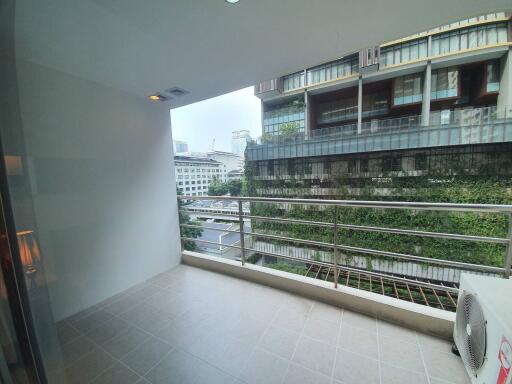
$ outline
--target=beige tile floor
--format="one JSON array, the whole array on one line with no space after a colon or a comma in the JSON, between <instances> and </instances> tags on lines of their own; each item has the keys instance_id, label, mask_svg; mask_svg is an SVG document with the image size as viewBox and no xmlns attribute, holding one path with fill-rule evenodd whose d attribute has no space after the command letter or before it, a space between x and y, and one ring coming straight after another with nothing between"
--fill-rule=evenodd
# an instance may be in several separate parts
<instances>
[{"instance_id":1,"label":"beige tile floor","mask_svg":"<svg viewBox=\"0 0 512 384\"><path fill-rule=\"evenodd\" d=\"M178 383L189 384L272 383L353 384L464 384L470 382L459 359L450 353L450 343L341 308L328 305L264 286L196 268L181 265L59 323L58 330L66 366L52 381L58 383L146 383L161 384Z\"/></svg>"}]
</instances>

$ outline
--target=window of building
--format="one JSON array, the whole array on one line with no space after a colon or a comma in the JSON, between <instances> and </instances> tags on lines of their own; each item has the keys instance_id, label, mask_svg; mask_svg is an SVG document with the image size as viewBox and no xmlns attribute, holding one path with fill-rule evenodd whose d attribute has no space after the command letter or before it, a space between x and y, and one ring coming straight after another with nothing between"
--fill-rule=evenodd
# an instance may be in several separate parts
<instances>
[{"instance_id":1,"label":"window of building","mask_svg":"<svg viewBox=\"0 0 512 384\"><path fill-rule=\"evenodd\" d=\"M358 162L360 162L360 172L369 172L369 160L367 159L362 159Z\"/></svg>"},{"instance_id":2,"label":"window of building","mask_svg":"<svg viewBox=\"0 0 512 384\"><path fill-rule=\"evenodd\" d=\"M313 174L312 173L312 161L310 160L305 160L304 163L304 174L309 175Z\"/></svg>"},{"instance_id":3,"label":"window of building","mask_svg":"<svg viewBox=\"0 0 512 384\"><path fill-rule=\"evenodd\" d=\"M507 27L506 23L496 23L471 27L439 34L432 37L432 56L447 54L464 50L503 43L508 41L507 31Z\"/></svg>"},{"instance_id":4,"label":"window of building","mask_svg":"<svg viewBox=\"0 0 512 384\"><path fill-rule=\"evenodd\" d=\"M402 170L401 163L401 158L399 157L387 157L382 160L382 167L383 171L387 172L392 171L400 171Z\"/></svg>"},{"instance_id":5,"label":"window of building","mask_svg":"<svg viewBox=\"0 0 512 384\"><path fill-rule=\"evenodd\" d=\"M275 161L271 160L267 162L267 175L270 176L274 176L274 162Z\"/></svg>"},{"instance_id":6,"label":"window of building","mask_svg":"<svg viewBox=\"0 0 512 384\"><path fill-rule=\"evenodd\" d=\"M287 91L303 87L304 85L304 73L303 71L292 74L283 77L283 91Z\"/></svg>"},{"instance_id":7,"label":"window of building","mask_svg":"<svg viewBox=\"0 0 512 384\"><path fill-rule=\"evenodd\" d=\"M324 124L336 122L340 122L349 120L353 120L357 119L357 104L358 102L356 97L352 97L328 102L320 103L317 108L317 124Z\"/></svg>"},{"instance_id":8,"label":"window of building","mask_svg":"<svg viewBox=\"0 0 512 384\"><path fill-rule=\"evenodd\" d=\"M296 163L295 159L288 159L287 164L288 175L292 176L296 174Z\"/></svg>"},{"instance_id":9,"label":"window of building","mask_svg":"<svg viewBox=\"0 0 512 384\"><path fill-rule=\"evenodd\" d=\"M323 174L330 174L331 172L331 162L327 160L323 162Z\"/></svg>"},{"instance_id":10,"label":"window of building","mask_svg":"<svg viewBox=\"0 0 512 384\"><path fill-rule=\"evenodd\" d=\"M357 172L357 163L355 159L352 159L347 162L347 173L352 174Z\"/></svg>"},{"instance_id":11,"label":"window of building","mask_svg":"<svg viewBox=\"0 0 512 384\"><path fill-rule=\"evenodd\" d=\"M458 96L458 71L456 67L448 67L432 71L431 80L431 98L432 100L456 97Z\"/></svg>"},{"instance_id":12,"label":"window of building","mask_svg":"<svg viewBox=\"0 0 512 384\"><path fill-rule=\"evenodd\" d=\"M363 95L362 106L363 107L362 114L362 118L372 117L382 115L388 113L389 108L388 101L388 95L386 91L381 91L383 92L379 92L366 95Z\"/></svg>"},{"instance_id":13,"label":"window of building","mask_svg":"<svg viewBox=\"0 0 512 384\"><path fill-rule=\"evenodd\" d=\"M380 54L380 66L385 67L390 65L394 65L422 59L427 57L427 39L424 38L387 47L382 47Z\"/></svg>"},{"instance_id":14,"label":"window of building","mask_svg":"<svg viewBox=\"0 0 512 384\"><path fill-rule=\"evenodd\" d=\"M421 154L417 154L415 157L415 170L419 171L422 170L426 170L427 168L427 155L423 153Z\"/></svg>"},{"instance_id":15,"label":"window of building","mask_svg":"<svg viewBox=\"0 0 512 384\"><path fill-rule=\"evenodd\" d=\"M279 106L264 112L263 121L263 133L271 135L279 135L281 125L292 122L297 124L299 132L304 132L305 122L305 107L303 103L299 101Z\"/></svg>"},{"instance_id":16,"label":"window of building","mask_svg":"<svg viewBox=\"0 0 512 384\"><path fill-rule=\"evenodd\" d=\"M394 106L409 104L421 102L422 100L423 77L421 73L416 73L418 74L413 74L396 78L393 81L393 104Z\"/></svg>"},{"instance_id":17,"label":"window of building","mask_svg":"<svg viewBox=\"0 0 512 384\"><path fill-rule=\"evenodd\" d=\"M358 57L357 55L352 55L342 59L317 66L307 70L307 83L308 85L320 83L325 81L329 81L348 76L357 73L359 68Z\"/></svg>"},{"instance_id":18,"label":"window of building","mask_svg":"<svg viewBox=\"0 0 512 384\"><path fill-rule=\"evenodd\" d=\"M500 72L500 67L498 61L493 61L486 64L486 93L498 92L500 84L499 82Z\"/></svg>"}]
</instances>

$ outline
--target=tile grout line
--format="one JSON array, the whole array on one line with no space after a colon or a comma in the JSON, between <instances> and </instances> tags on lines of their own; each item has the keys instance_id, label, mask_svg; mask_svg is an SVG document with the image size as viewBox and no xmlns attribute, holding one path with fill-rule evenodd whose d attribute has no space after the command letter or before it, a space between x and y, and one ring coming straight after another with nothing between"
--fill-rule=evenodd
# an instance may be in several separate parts
<instances>
[{"instance_id":1,"label":"tile grout line","mask_svg":"<svg viewBox=\"0 0 512 384\"><path fill-rule=\"evenodd\" d=\"M338 329L338 334L336 339L335 352L335 356L332 369L331 372L331 381L333 384L335 380L334 378L334 374L338 356L338 348L342 330L343 318L345 314L345 309L341 307L341 312L340 323Z\"/></svg>"},{"instance_id":2,"label":"tile grout line","mask_svg":"<svg viewBox=\"0 0 512 384\"><path fill-rule=\"evenodd\" d=\"M430 384L431 384L429 373L425 360L423 353L423 350L419 341L419 337L417 332L415 330L415 335L416 343L420 352L420 354L423 366L427 379L427 383Z\"/></svg>"},{"instance_id":3,"label":"tile grout line","mask_svg":"<svg viewBox=\"0 0 512 384\"><path fill-rule=\"evenodd\" d=\"M267 324L266 328L265 329L260 336L254 346L246 362L244 363L242 368L240 372L240 376L242 375L243 370L247 367L247 363L252 360L251 359L251 358L254 354L257 348L259 348L262 340L271 326L271 325L279 312L279 310L276 310L271 319ZM264 349L265 348L260 348L266 352L269 352ZM245 382L245 379L244 381L241 377L239 379ZM272 354L276 357L278 355Z\"/></svg>"},{"instance_id":4,"label":"tile grout line","mask_svg":"<svg viewBox=\"0 0 512 384\"><path fill-rule=\"evenodd\" d=\"M101 371L88 382L92 382L109 369L117 362L121 364L137 375L140 378L146 378L143 376L159 364L167 355L177 348L168 343L167 341L160 338L152 333L141 328L137 325L127 320L121 318L118 316L127 312L137 305L141 304L154 295L154 294L145 299L138 298L142 301L117 315L108 312L112 317L125 322L136 329L155 338L156 339L163 342L172 348L153 366L142 375L141 375L134 371L126 364L121 360L117 358L110 353L101 345L92 339L85 333L77 329L70 322L69 325L78 332L80 336L84 337L89 340L98 348L99 348L114 360L114 363ZM147 342L145 341L124 355L125 357ZM117 336L110 339L107 342L120 338L129 331L126 331ZM90 351L69 365L73 364L77 361L90 354L95 351ZM109 320L102 322L91 330L95 329L109 321ZM162 329L175 319L169 319L169 321L160 329ZM91 313L94 313L105 308L109 304ZM166 290L163 287L155 286L162 290ZM135 297L131 295L125 294L131 297Z\"/></svg>"},{"instance_id":5,"label":"tile grout line","mask_svg":"<svg viewBox=\"0 0 512 384\"><path fill-rule=\"evenodd\" d=\"M378 363L379 379L379 383L382 384L382 370L381 357L380 338L380 334L379 330L380 328L379 324L380 324L379 320L376 318L375 317L376 325L377 345L377 350L378 354L377 359Z\"/></svg>"},{"instance_id":6,"label":"tile grout line","mask_svg":"<svg viewBox=\"0 0 512 384\"><path fill-rule=\"evenodd\" d=\"M306 323L310 315L314 305L314 302L313 304L308 311L307 316L306 314L306 319L303 326L302 327L300 333L299 331L299 336L293 352L289 362L288 366L285 371L285 373L283 377L283 382L288 374L290 367L293 362L293 358L294 358L300 342L303 336ZM278 312L282 310L281 308Z\"/></svg>"}]
</instances>

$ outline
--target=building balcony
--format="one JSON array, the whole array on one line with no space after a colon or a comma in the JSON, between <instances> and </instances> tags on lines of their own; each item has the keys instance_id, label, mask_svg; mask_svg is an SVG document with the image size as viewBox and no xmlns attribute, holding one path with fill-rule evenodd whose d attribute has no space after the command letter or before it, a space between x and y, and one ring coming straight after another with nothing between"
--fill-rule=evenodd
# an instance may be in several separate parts
<instances>
[{"instance_id":1,"label":"building balcony","mask_svg":"<svg viewBox=\"0 0 512 384\"><path fill-rule=\"evenodd\" d=\"M312 129L310 137L299 135L291 137L278 136L268 137L249 143L246 152L247 160L252 161L281 159L316 156L338 155L371 152L478 144L487 144L508 142L512 140L512 111L511 107L498 111L493 107L461 110L430 112L430 124L426 126L421 126L421 116L410 116L402 118L372 120L368 122L363 122L360 127L355 123L320 129Z\"/></svg>"},{"instance_id":2,"label":"building balcony","mask_svg":"<svg viewBox=\"0 0 512 384\"><path fill-rule=\"evenodd\" d=\"M266 97L276 96L282 93L283 89L283 83L281 78L271 79L272 80L263 81L254 86L254 90L255 96L262 98L268 98Z\"/></svg>"},{"instance_id":3,"label":"building balcony","mask_svg":"<svg viewBox=\"0 0 512 384\"><path fill-rule=\"evenodd\" d=\"M200 256L184 256L185 263L60 322L59 327L62 347L66 354L66 366L59 376L52 376L52 383L69 382L114 383L216 383L220 384L267 383L384 383L438 382L455 384L470 383L460 359L450 353L451 344L445 340L339 306L326 303L265 285L187 265Z\"/></svg>"}]
</instances>

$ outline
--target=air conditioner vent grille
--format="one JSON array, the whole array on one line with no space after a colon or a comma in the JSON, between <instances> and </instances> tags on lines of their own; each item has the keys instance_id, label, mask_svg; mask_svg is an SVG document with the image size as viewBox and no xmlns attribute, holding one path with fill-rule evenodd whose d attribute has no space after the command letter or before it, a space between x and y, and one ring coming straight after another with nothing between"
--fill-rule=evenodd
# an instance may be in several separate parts
<instances>
[{"instance_id":1,"label":"air conditioner vent grille","mask_svg":"<svg viewBox=\"0 0 512 384\"><path fill-rule=\"evenodd\" d=\"M457 338L456 342L462 359L469 372L476 376L478 371L483 366L486 350L486 325L483 310L476 296L470 293L464 293L460 300L459 307L456 318Z\"/></svg>"}]
</instances>

